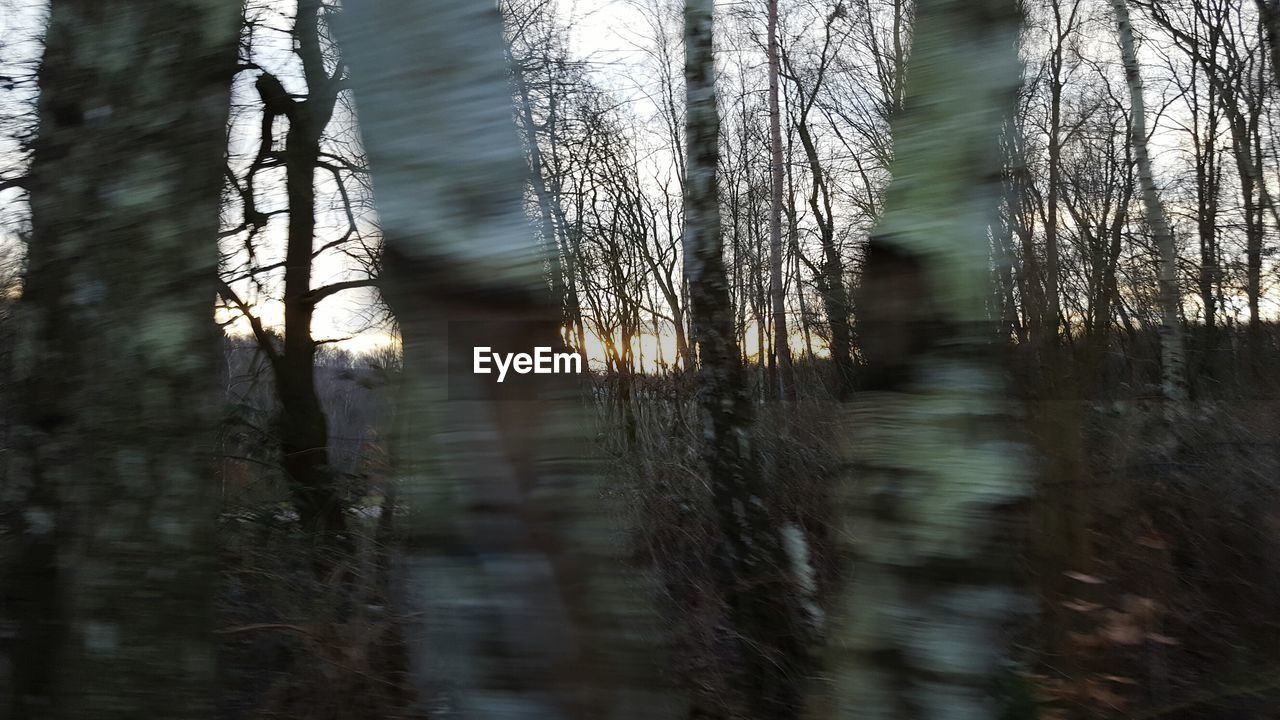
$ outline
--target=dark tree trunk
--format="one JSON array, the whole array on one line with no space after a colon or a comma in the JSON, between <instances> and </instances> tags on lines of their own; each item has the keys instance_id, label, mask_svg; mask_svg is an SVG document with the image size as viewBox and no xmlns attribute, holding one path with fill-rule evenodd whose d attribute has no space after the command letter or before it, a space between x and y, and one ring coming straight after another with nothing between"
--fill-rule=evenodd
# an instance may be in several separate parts
<instances>
[{"instance_id":1,"label":"dark tree trunk","mask_svg":"<svg viewBox=\"0 0 1280 720\"><path fill-rule=\"evenodd\" d=\"M286 251L284 302L285 335L283 352L273 364L282 414L280 420L281 444L284 467L299 516L305 528L321 537L341 533L344 528L343 502L338 493L329 459L327 418L321 404L315 382L316 346L311 331L315 305L309 295L312 289L312 268L315 221L315 174L318 161L320 131L314 126L321 120L312 116L311 100L297 105L291 121L286 144L286 185L289 208L289 223Z\"/></svg>"},{"instance_id":2,"label":"dark tree trunk","mask_svg":"<svg viewBox=\"0 0 1280 720\"><path fill-rule=\"evenodd\" d=\"M800 686L805 653L804 636L795 587L779 569L788 567L784 550L767 511L766 498L751 438L753 415L734 331L734 320L723 254L717 171L719 158L719 121L714 83L712 0L687 0L685 7L686 150L685 217L685 269L690 291L690 313L700 360L699 388L704 427L703 455L724 540L718 582L739 640L734 643L740 663L733 679L740 711L753 718L794 718L802 701Z\"/></svg>"},{"instance_id":3,"label":"dark tree trunk","mask_svg":"<svg viewBox=\"0 0 1280 720\"><path fill-rule=\"evenodd\" d=\"M1259 12L1260 19L1270 54L1272 72L1277 88L1280 88L1280 0L1256 0Z\"/></svg>"},{"instance_id":4,"label":"dark tree trunk","mask_svg":"<svg viewBox=\"0 0 1280 720\"><path fill-rule=\"evenodd\" d=\"M822 258L815 280L828 319L830 334L829 348L834 368L835 391L838 398L846 400L852 390L854 371L852 355L852 333L850 321L849 299L844 280L844 264L835 243L835 222L828 190L816 147L804 116L796 124L812 177L812 187L808 201L819 228L819 236Z\"/></svg>"},{"instance_id":5,"label":"dark tree trunk","mask_svg":"<svg viewBox=\"0 0 1280 720\"><path fill-rule=\"evenodd\" d=\"M785 172L781 128L781 114L779 96L780 59L778 45L778 0L769 0L768 13L769 114L770 118L771 168L770 203L770 300L773 317L773 352L776 374L775 383L779 399L794 399L794 383L786 309L783 265L782 212Z\"/></svg>"},{"instance_id":6,"label":"dark tree trunk","mask_svg":"<svg viewBox=\"0 0 1280 720\"><path fill-rule=\"evenodd\" d=\"M289 119L283 154L289 215L285 263L283 352L270 354L281 410L280 429L283 463L294 505L304 528L316 538L332 542L340 539L345 530L345 501L330 461L327 418L315 382L316 345L311 331L316 302L312 275L315 229L315 183L324 131L331 119L339 91L338 81L326 73L320 38L320 3L316 0L300 0L294 30L307 88L307 99L297 101L285 95L279 81L271 77L269 85L279 88L276 109ZM263 93L264 111L271 112L272 101ZM263 148L269 150L272 138L264 137ZM259 338L260 342L273 342L268 338Z\"/></svg>"}]
</instances>

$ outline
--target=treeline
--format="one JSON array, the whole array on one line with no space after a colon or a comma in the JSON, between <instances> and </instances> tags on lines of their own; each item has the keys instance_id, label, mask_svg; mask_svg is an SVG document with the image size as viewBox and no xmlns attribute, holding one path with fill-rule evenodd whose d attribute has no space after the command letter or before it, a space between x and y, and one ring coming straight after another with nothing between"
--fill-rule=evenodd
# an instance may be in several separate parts
<instances>
[{"instance_id":1,"label":"treeline","mask_svg":"<svg viewBox=\"0 0 1280 720\"><path fill-rule=\"evenodd\" d=\"M187 0L182 16L154 2L119 2L118 17L73 0L51 0L38 72L16 81L12 166L1 180L26 254L0 304L6 363L0 517L7 677L0 696L17 717L420 717L692 718L1098 716L1212 717L1221 707L1260 719L1274 703L1277 492L1274 293L1276 10L1274 2L767 0L716 8L712 0L630 3L637 62L614 65L575 52L573 18L555 2L448 0L417 4ZM496 329L515 346L565 344L601 354L605 371L585 380L535 377L538 403L498 396L483 378L450 376L447 361ZM355 362L326 348L346 329L394 336L393 351Z\"/></svg>"}]
</instances>

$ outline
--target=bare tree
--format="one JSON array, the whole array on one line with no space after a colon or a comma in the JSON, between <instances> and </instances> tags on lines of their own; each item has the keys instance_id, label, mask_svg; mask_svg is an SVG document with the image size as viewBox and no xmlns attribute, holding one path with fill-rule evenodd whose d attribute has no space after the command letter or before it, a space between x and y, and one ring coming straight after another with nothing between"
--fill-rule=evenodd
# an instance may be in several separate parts
<instances>
[{"instance_id":1,"label":"bare tree","mask_svg":"<svg viewBox=\"0 0 1280 720\"><path fill-rule=\"evenodd\" d=\"M1245 295L1248 308L1248 351L1250 367L1256 372L1264 352L1261 303L1263 293L1266 222L1267 213L1277 225L1280 220L1263 165L1261 132L1266 97L1270 86L1262 72L1264 66L1255 35L1244 27L1247 23L1238 4L1221 0L1195 0L1184 6L1166 6L1160 3L1134 2L1146 9L1150 18L1169 35L1190 61L1199 67L1215 96L1231 137L1231 150L1239 183L1245 240Z\"/></svg>"},{"instance_id":2,"label":"bare tree","mask_svg":"<svg viewBox=\"0 0 1280 720\"><path fill-rule=\"evenodd\" d=\"M1047 130L1047 155L1046 202L1044 224L1045 259L1043 268L1044 282L1044 306L1040 308L1042 314L1039 324L1042 357L1046 364L1044 380L1051 383L1059 377L1059 328L1062 323L1060 276L1061 270L1059 231L1060 227L1061 161L1063 140L1062 117L1062 98L1065 84L1064 63L1068 43L1077 26L1081 0L1071 0L1064 17L1063 3L1059 0L1049 0L1053 23L1048 71L1049 114Z\"/></svg>"},{"instance_id":3,"label":"bare tree","mask_svg":"<svg viewBox=\"0 0 1280 720\"><path fill-rule=\"evenodd\" d=\"M821 261L815 264L800 255L814 275L814 281L822 300L830 331L829 347L835 372L835 392L838 397L847 398L852 390L854 370L852 347L853 342L845 261L837 242L836 192L829 168L825 167L819 154L818 141L810 117L816 107L830 68L848 33L841 25L847 15L843 2L837 2L822 20L822 35L809 77L803 75L793 52L784 48L780 49L781 59L788 78L794 84L797 96L794 123L807 162L810 184L807 203L818 232Z\"/></svg>"},{"instance_id":4,"label":"bare tree","mask_svg":"<svg viewBox=\"0 0 1280 720\"><path fill-rule=\"evenodd\" d=\"M1159 297L1161 312L1162 382L1164 398L1173 404L1184 401L1187 395L1185 356L1181 319L1181 297L1177 279L1177 260L1172 232L1157 193L1147 145L1145 110L1142 83L1126 0L1113 0L1112 4L1116 17L1120 45L1130 97L1131 116L1130 133L1147 220L1155 237L1160 258Z\"/></svg>"},{"instance_id":5,"label":"bare tree","mask_svg":"<svg viewBox=\"0 0 1280 720\"><path fill-rule=\"evenodd\" d=\"M339 11L319 0L298 0L290 33L306 90L300 95L290 94L279 76L257 61L251 39L244 67L259 71L254 86L260 103L261 121L257 152L239 178L228 169L233 199L238 202L242 222L223 233L235 242L225 264L220 292L229 310L245 317L258 345L270 363L280 410L278 426L283 470L302 525L316 537L333 543L344 537L347 499L329 453L329 425L314 378L319 343L312 329L317 305L329 297L375 284L369 276L317 285L314 275L317 258L330 250L348 253L371 265L369 246L362 246L359 210L362 157L339 153L335 117L345 113L345 63L328 35L331 20ZM285 206L277 212L288 216L283 258L277 262L262 262L268 243L266 229L272 214L259 209L271 196L263 188L263 176L282 166L284 173ZM241 286L262 287L264 279L283 270L283 338L263 323ZM317 247L318 221L325 211L317 196L317 187L324 178L331 177L347 228ZM285 125L283 147L277 147L276 137L278 124Z\"/></svg>"},{"instance_id":6,"label":"bare tree","mask_svg":"<svg viewBox=\"0 0 1280 720\"><path fill-rule=\"evenodd\" d=\"M773 349L778 397L787 399L792 393L792 376L790 342L786 313L785 285L783 278L782 212L785 172L779 94L780 61L778 42L778 0L768 0L768 57L770 141L771 148L770 225L770 283L771 311L773 315Z\"/></svg>"}]
</instances>

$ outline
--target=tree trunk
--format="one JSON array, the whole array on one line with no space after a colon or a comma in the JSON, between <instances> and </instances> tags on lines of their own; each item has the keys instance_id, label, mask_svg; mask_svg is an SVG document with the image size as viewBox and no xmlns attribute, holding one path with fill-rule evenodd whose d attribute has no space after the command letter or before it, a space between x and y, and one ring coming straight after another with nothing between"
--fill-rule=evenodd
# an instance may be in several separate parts
<instances>
[{"instance_id":1,"label":"tree trunk","mask_svg":"<svg viewBox=\"0 0 1280 720\"><path fill-rule=\"evenodd\" d=\"M1113 323L1114 305L1118 300L1117 280L1119 259L1123 248L1125 226L1129 218L1128 209L1132 200L1133 184L1129 180L1121 191L1112 222L1106 235L1098 240L1107 242L1105 255L1101 259L1103 267L1099 281L1097 307L1093 332L1089 345L1090 363L1094 368L1094 377L1088 380L1081 378L1080 382L1091 390L1083 397L1087 401L1095 400L1096 392L1105 388L1105 351L1108 345Z\"/></svg>"},{"instance_id":2,"label":"tree trunk","mask_svg":"<svg viewBox=\"0 0 1280 720\"><path fill-rule=\"evenodd\" d=\"M217 291L217 236L225 132L240 16L237 2L190 0L173 4L52 0L39 79L39 126L30 175L32 223L15 361L20 387L10 480L30 493L19 534L25 543L15 581L21 613L12 716L22 718L210 718L213 713L214 654L213 631L215 487L211 474L218 415L215 381L219 343L210 305Z\"/></svg>"},{"instance_id":3,"label":"tree trunk","mask_svg":"<svg viewBox=\"0 0 1280 720\"><path fill-rule=\"evenodd\" d=\"M739 640L734 643L740 663L732 680L737 697L728 701L743 703L738 711L757 718L793 718L801 706L800 678L805 652L794 584L776 570L787 567L783 544L768 515L757 456L752 445L752 407L747 394L737 341L723 254L717 171L719 163L719 122L715 86L712 0L685 0L686 158L684 259L690 294L690 315L700 360L699 387L704 443L702 449L723 539L717 582Z\"/></svg>"},{"instance_id":4,"label":"tree trunk","mask_svg":"<svg viewBox=\"0 0 1280 720\"><path fill-rule=\"evenodd\" d=\"M853 588L838 601L829 641L830 704L813 717L906 718L981 720L999 716L988 691L1001 668L1003 627L1020 604L1013 580L1008 507L1029 494L1019 446L1008 440L1005 392L991 342L995 319L988 316L991 273L988 234L1002 196L1001 126L1012 113L1020 76L1017 45L1020 21L1015 0L919 0L903 112L893 124L893 179L886 193L885 214L867 252L859 305L864 350L879 385L857 395L851 409L857 483L847 479L841 506L843 551Z\"/></svg>"},{"instance_id":5,"label":"tree trunk","mask_svg":"<svg viewBox=\"0 0 1280 720\"><path fill-rule=\"evenodd\" d=\"M1156 191L1147 143L1143 90L1128 9L1125 0L1112 0L1131 103L1130 133L1147 220L1155 239L1160 260L1159 281L1159 300L1161 311L1162 390L1165 399L1172 403L1185 401L1187 394L1184 342L1180 314L1181 301L1173 236Z\"/></svg>"},{"instance_id":6,"label":"tree trunk","mask_svg":"<svg viewBox=\"0 0 1280 720\"><path fill-rule=\"evenodd\" d=\"M316 347L311 330L315 304L308 295L312 289L312 268L315 222L315 174L318 162L323 118L313 116L314 103L320 104L321 88L310 88L313 98L296 104L291 115L285 150L286 190L289 212L289 222L286 243L284 306L284 350L272 363L281 408L280 429L283 464L302 526L318 537L330 537L344 530L343 504L337 492L329 458L327 418L320 401L315 382ZM300 6L298 24L304 23L305 11Z\"/></svg>"},{"instance_id":7,"label":"tree trunk","mask_svg":"<svg viewBox=\"0 0 1280 720\"><path fill-rule=\"evenodd\" d=\"M1223 95L1223 102L1227 111L1232 138L1232 149L1239 178L1246 241L1245 245L1246 297L1249 314L1246 347L1249 370L1254 373L1259 372L1264 350L1260 304L1262 288L1262 267L1265 223L1263 212L1269 201L1259 153L1254 152L1253 141L1258 129L1258 116L1251 112L1248 116L1240 110L1237 97Z\"/></svg>"},{"instance_id":8,"label":"tree trunk","mask_svg":"<svg viewBox=\"0 0 1280 720\"><path fill-rule=\"evenodd\" d=\"M1050 91L1050 113L1047 143L1048 172L1046 181L1045 258L1043 269L1045 284L1038 342L1041 348L1041 362L1043 366L1041 382L1056 386L1060 381L1059 325L1061 316L1061 295L1060 284L1061 268L1058 236L1059 222L1059 203L1061 184L1061 104L1063 87L1062 74L1064 36L1062 30L1060 1L1051 1L1055 22L1054 45L1051 54Z\"/></svg>"},{"instance_id":9,"label":"tree trunk","mask_svg":"<svg viewBox=\"0 0 1280 720\"><path fill-rule=\"evenodd\" d=\"M1218 236L1218 205L1220 197L1220 163L1217 146L1218 132L1218 103L1214 86L1210 83L1206 105L1207 115L1203 132L1193 136L1197 210L1197 226L1199 238L1200 262L1197 277L1197 285L1205 324L1201 373L1213 378L1218 372L1217 301L1220 278Z\"/></svg>"},{"instance_id":10,"label":"tree trunk","mask_svg":"<svg viewBox=\"0 0 1280 720\"><path fill-rule=\"evenodd\" d=\"M678 715L680 700L658 676L661 637L634 569L618 557L618 541L598 481L601 472L582 441L589 431L563 375L531 375L527 395L507 394L487 376L470 373L473 346L530 351L536 346L559 347L561 314L546 288L543 259L523 212L527 164L513 122L499 16L492 6L472 0L438 0L429 4L347 0L339 35L348 59L384 238L383 293L399 324L404 352L404 387L397 407L402 426L397 442L399 493L408 513L399 522L404 542L395 565L393 597L405 615L410 672L423 712L461 718L660 718Z\"/></svg>"},{"instance_id":11,"label":"tree trunk","mask_svg":"<svg viewBox=\"0 0 1280 720\"><path fill-rule=\"evenodd\" d=\"M1270 52L1271 60L1271 68L1277 88L1280 88L1280 0L1256 0L1259 16Z\"/></svg>"},{"instance_id":12,"label":"tree trunk","mask_svg":"<svg viewBox=\"0 0 1280 720\"><path fill-rule=\"evenodd\" d=\"M346 525L344 500L330 462L328 424L315 381L316 344L311 330L317 298L313 282L314 241L316 224L315 177L320 164L324 132L332 116L341 85L326 73L320 30L320 0L299 0L293 34L307 87L307 97L301 101L289 96L278 78L264 71L255 83L261 98L264 118L258 163L272 156L283 160L289 223L285 247L283 307L284 313L284 348L276 348L276 339L251 320L257 341L271 363L280 410L279 425L282 462L293 503L302 525L312 536L330 543L342 540ZM272 131L276 115L288 119L284 151L273 151ZM250 187L256 166L250 169Z\"/></svg>"},{"instance_id":13,"label":"tree trunk","mask_svg":"<svg viewBox=\"0 0 1280 720\"><path fill-rule=\"evenodd\" d=\"M835 220L831 206L831 201L814 141L807 125L807 113L803 113L796 126L810 167L812 186L808 201L819 229L819 237L823 258L815 279L828 319L830 330L830 352L835 374L835 391L839 400L847 399L852 391L854 370L852 355L852 334L849 318L849 302L843 276L844 266L835 243Z\"/></svg>"},{"instance_id":14,"label":"tree trunk","mask_svg":"<svg viewBox=\"0 0 1280 720\"><path fill-rule=\"evenodd\" d=\"M793 395L790 343L785 304L785 289L783 271L782 212L784 182L784 162L779 95L780 60L778 46L778 0L768 0L768 48L771 161L770 250L770 293L773 318L773 347L776 370L776 389L779 399L787 399Z\"/></svg>"}]
</instances>

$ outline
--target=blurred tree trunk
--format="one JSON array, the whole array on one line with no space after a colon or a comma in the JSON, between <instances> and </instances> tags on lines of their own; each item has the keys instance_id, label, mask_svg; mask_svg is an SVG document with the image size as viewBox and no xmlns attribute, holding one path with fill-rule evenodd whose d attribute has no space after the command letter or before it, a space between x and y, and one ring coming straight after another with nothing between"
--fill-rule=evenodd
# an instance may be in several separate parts
<instances>
[{"instance_id":1,"label":"blurred tree trunk","mask_svg":"<svg viewBox=\"0 0 1280 720\"><path fill-rule=\"evenodd\" d=\"M686 153L685 212L685 271L690 290L690 312L701 363L699 382L704 457L724 543L717 581L739 639L735 643L740 665L732 682L744 707L737 710L758 718L792 718L800 706L804 647L798 597L786 571L788 565L779 534L770 521L758 460L751 441L753 415L734 332L734 319L724 263L717 173L719 164L719 120L715 88L712 0L685 0Z\"/></svg>"},{"instance_id":2,"label":"blurred tree trunk","mask_svg":"<svg viewBox=\"0 0 1280 720\"><path fill-rule=\"evenodd\" d=\"M856 477L847 482L842 510L851 591L840 599L829 638L830 706L819 705L813 717L922 718L985 720L998 716L990 695L993 679L1002 669L1002 627L1021 603L1012 583L1010 508L1028 495L1022 448L1008 439L1006 393L992 345L990 232L1002 194L1001 126L1012 113L1020 78L1018 47L1020 19L1016 0L918 0L903 113L893 121L893 179L886 193L885 214L868 250L859 304L864 352L877 386L856 396L851 417Z\"/></svg>"},{"instance_id":3,"label":"blurred tree trunk","mask_svg":"<svg viewBox=\"0 0 1280 720\"><path fill-rule=\"evenodd\" d=\"M489 345L505 350L559 345L562 314L547 289L542 255L529 229L522 202L528 164L516 134L497 8L474 0L439 0L430 4L347 0L339 35L349 62L384 240L382 293L400 323L405 373L398 407L397 474L407 515L398 521L405 540L394 569L393 596L409 620L405 628L411 672L423 708L437 718L659 718L678 715L680 702L658 676L661 637L638 572L617 556L620 538L598 482L601 472L582 441L590 434L567 379L553 375L526 376L525 396L471 373L472 346Z\"/></svg>"},{"instance_id":4,"label":"blurred tree trunk","mask_svg":"<svg viewBox=\"0 0 1280 720\"><path fill-rule=\"evenodd\" d=\"M20 310L21 326L16 361L21 388L10 480L28 494L22 559L16 579L22 615L18 641L13 718L203 718L212 717L215 490L211 471L217 428L216 362L219 345L211 310L216 291L218 214L230 83L235 67L240 4L223 0L187 0L171 3L52 0L39 83L39 129L31 166L32 231Z\"/></svg>"},{"instance_id":5,"label":"blurred tree trunk","mask_svg":"<svg viewBox=\"0 0 1280 720\"><path fill-rule=\"evenodd\" d=\"M1160 261L1158 294L1161 313L1162 389L1165 399L1174 402L1184 401L1187 396L1184 343L1181 321L1181 299L1177 276L1177 258L1171 229L1158 197L1148 150L1143 89L1128 9L1125 0L1111 0L1116 17L1122 58L1129 91L1131 111L1130 138L1137 167L1138 180L1148 223L1154 236Z\"/></svg>"},{"instance_id":6,"label":"blurred tree trunk","mask_svg":"<svg viewBox=\"0 0 1280 720\"><path fill-rule=\"evenodd\" d=\"M560 305L565 328L572 327L580 311L566 281L553 207L559 203L559 199L553 197L544 174L547 170L539 143L538 128L533 115L531 91L525 76L524 59L515 57L512 47L512 41L507 41L504 46L514 88L520 129L526 149L530 183L539 211L540 231L543 255L548 259L549 267L547 273L553 300ZM512 8L508 5L502 5L502 13L512 15Z\"/></svg>"}]
</instances>

